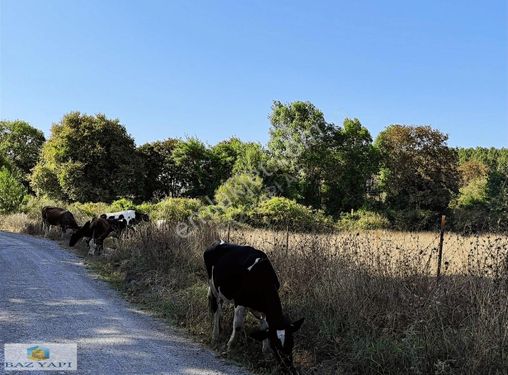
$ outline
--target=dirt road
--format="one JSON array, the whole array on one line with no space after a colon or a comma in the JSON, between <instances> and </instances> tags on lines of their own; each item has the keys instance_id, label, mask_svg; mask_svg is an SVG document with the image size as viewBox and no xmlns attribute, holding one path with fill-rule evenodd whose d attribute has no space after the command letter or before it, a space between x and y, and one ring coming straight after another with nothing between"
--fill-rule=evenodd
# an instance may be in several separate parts
<instances>
[{"instance_id":1,"label":"dirt road","mask_svg":"<svg viewBox=\"0 0 508 375\"><path fill-rule=\"evenodd\" d=\"M23 235L0 232L0 365L1 374L4 360L3 343L27 343L40 341L58 343L78 343L78 371L65 373L94 374L184 374L188 375L223 374L248 375L246 371L220 360L210 351L182 336L162 322L135 309L120 297L106 283L96 279L85 269L82 260L51 241ZM47 375L55 372L40 372Z\"/></svg>"}]
</instances>

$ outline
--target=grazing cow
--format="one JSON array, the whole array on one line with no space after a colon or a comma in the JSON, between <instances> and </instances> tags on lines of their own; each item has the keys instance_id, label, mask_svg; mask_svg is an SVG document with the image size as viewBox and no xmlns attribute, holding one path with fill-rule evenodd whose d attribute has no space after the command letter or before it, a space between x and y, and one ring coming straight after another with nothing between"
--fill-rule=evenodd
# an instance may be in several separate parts
<instances>
[{"instance_id":1,"label":"grazing cow","mask_svg":"<svg viewBox=\"0 0 508 375\"><path fill-rule=\"evenodd\" d=\"M118 220L125 219L128 226L132 226L137 224L143 221L149 221L149 216L146 214L138 212L134 210L127 210L119 212L111 213L107 213L100 215L101 218L108 219L116 219Z\"/></svg>"},{"instance_id":2,"label":"grazing cow","mask_svg":"<svg viewBox=\"0 0 508 375\"><path fill-rule=\"evenodd\" d=\"M233 331L227 345L229 351L236 338L238 331L243 327L246 309L250 309L254 316L260 320L260 330L255 332L251 336L256 339L263 341L263 351L272 350L277 360L293 372L295 372L292 362L293 333L299 329L304 319L292 323L283 315L282 308L278 292L280 285L272 265L264 252L248 246L242 246L221 242L213 245L204 252L204 260L208 275L209 283L208 297L210 310L213 315L213 339L217 341L219 334L221 307L222 303L226 301L234 304L235 308L234 312Z\"/></svg>"},{"instance_id":3,"label":"grazing cow","mask_svg":"<svg viewBox=\"0 0 508 375\"><path fill-rule=\"evenodd\" d=\"M95 251L97 250L97 255L100 255L103 249L103 243L106 237L116 229L113 224L113 220L108 220L101 218L95 218L92 220L87 222L77 231L72 235L68 246L73 246L82 238L87 238L89 249L89 255L95 255Z\"/></svg>"},{"instance_id":4,"label":"grazing cow","mask_svg":"<svg viewBox=\"0 0 508 375\"><path fill-rule=\"evenodd\" d=\"M80 229L72 213L66 209L55 207L46 206L41 209L43 231L45 235L49 232L51 225L60 226L62 230L62 237L66 233L67 229L71 229L75 230Z\"/></svg>"}]
</instances>

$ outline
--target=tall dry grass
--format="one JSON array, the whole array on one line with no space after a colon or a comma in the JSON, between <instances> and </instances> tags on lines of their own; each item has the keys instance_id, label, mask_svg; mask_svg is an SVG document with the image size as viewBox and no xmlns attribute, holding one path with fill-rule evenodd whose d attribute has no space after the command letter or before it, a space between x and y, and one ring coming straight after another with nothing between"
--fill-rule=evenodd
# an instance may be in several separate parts
<instances>
[{"instance_id":1,"label":"tall dry grass","mask_svg":"<svg viewBox=\"0 0 508 375\"><path fill-rule=\"evenodd\" d=\"M188 237L181 237L175 225L159 228L152 225L143 225L112 242L114 248L106 252L105 262L110 266L109 271L121 276L127 293L135 300L143 302L206 341L211 332L206 300L206 276L202 259L203 250L215 240L229 236L231 242L254 246L267 252L281 280L281 297L286 310L293 319L307 318L297 336L295 361L303 374L508 374L508 274L507 270L508 240L506 236L493 235L463 236L446 234L444 244L443 275L438 283L435 277L438 239L437 233L408 233L381 231L359 232L344 232L336 234L299 234L262 230L231 230L204 225L194 228ZM259 372L270 373L274 365L260 356L259 344L247 340L232 356L243 361ZM224 338L230 333L230 322L226 322Z\"/></svg>"}]
</instances>

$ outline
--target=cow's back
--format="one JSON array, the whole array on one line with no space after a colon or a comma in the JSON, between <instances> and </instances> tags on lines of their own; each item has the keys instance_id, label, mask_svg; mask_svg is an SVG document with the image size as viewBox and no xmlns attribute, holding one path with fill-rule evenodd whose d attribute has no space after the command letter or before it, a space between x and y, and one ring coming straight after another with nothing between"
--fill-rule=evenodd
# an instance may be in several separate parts
<instances>
[{"instance_id":1,"label":"cow's back","mask_svg":"<svg viewBox=\"0 0 508 375\"><path fill-rule=\"evenodd\" d=\"M237 304L247 305L246 302L256 300L258 295L264 291L268 290L277 291L280 285L273 267L264 252L248 246L242 246L224 243L214 245L205 251L204 256L205 263L209 279L212 278L212 267L213 269L213 283L221 292L226 298L235 300Z\"/></svg>"},{"instance_id":2,"label":"cow's back","mask_svg":"<svg viewBox=\"0 0 508 375\"><path fill-rule=\"evenodd\" d=\"M58 225L60 222L62 214L66 212L67 210L62 208L56 207L46 206L42 208L41 212L43 221L49 224L54 225Z\"/></svg>"}]
</instances>

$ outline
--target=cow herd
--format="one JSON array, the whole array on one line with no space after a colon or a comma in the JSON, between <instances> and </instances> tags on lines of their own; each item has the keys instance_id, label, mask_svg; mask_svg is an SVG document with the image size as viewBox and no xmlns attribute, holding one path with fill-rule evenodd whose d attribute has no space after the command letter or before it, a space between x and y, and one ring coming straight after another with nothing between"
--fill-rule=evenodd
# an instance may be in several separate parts
<instances>
[{"instance_id":1,"label":"cow herd","mask_svg":"<svg viewBox=\"0 0 508 375\"><path fill-rule=\"evenodd\" d=\"M89 255L100 255L103 249L103 243L106 237L113 233L118 235L128 228L131 228L137 224L144 221L149 221L148 215L132 210L126 210L121 212L109 213L105 213L88 221L81 227L78 225L72 213L64 208L46 206L42 208L42 224L45 235L47 234L51 226L59 226L62 231L62 238L68 229L73 230L69 244L72 248L82 237L86 241L89 247Z\"/></svg>"},{"instance_id":2,"label":"cow herd","mask_svg":"<svg viewBox=\"0 0 508 375\"><path fill-rule=\"evenodd\" d=\"M219 241L204 251L204 261L208 277L208 300L209 310L213 318L212 338L215 342L219 338L222 309L226 302L234 305L233 331L227 344L228 352L236 340L239 332L243 330L246 313L250 311L259 322L259 329L251 333L251 337L262 342L263 352L272 352L279 363L291 374L297 373L293 365L293 335L301 326L304 319L291 322L283 312L278 292L280 284L273 266L265 253L251 247L232 244ZM52 226L60 226L63 236L69 228L73 231L69 244L73 246L81 239L85 239L89 247L89 255L102 254L104 239L113 233L119 234L141 222L149 221L148 215L132 210L103 214L89 221L80 227L71 212L65 209L56 207L43 207L42 212L43 227L46 232Z\"/></svg>"}]
</instances>

